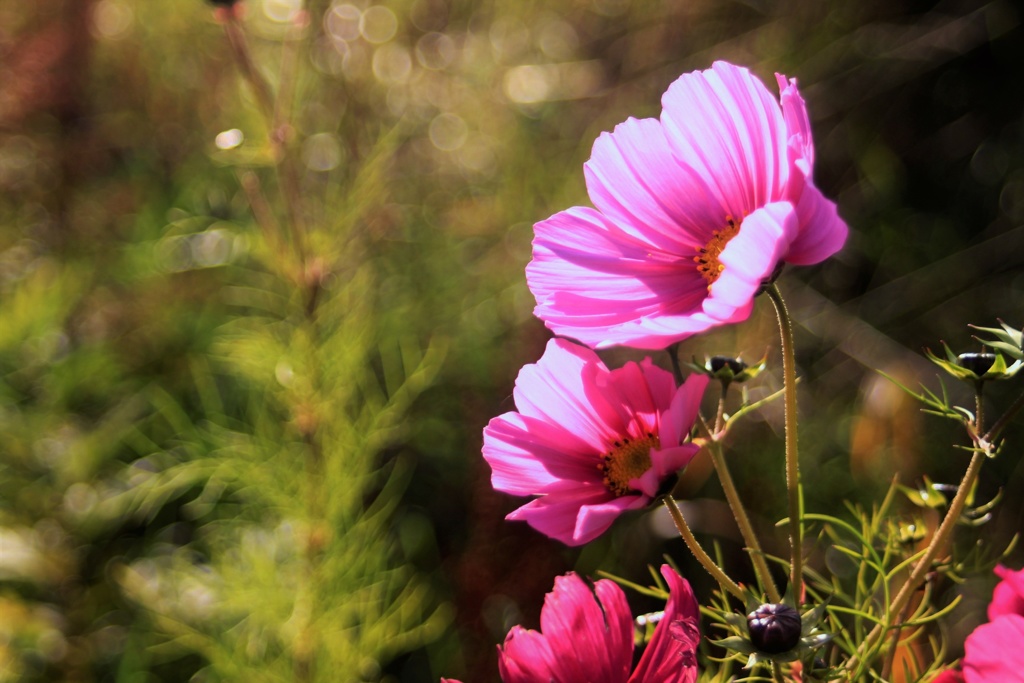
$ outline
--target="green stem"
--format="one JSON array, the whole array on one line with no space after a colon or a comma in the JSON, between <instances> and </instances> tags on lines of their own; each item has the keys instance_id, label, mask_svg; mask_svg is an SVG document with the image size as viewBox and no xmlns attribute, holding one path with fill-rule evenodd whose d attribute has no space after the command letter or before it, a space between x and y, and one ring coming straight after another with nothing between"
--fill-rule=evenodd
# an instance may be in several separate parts
<instances>
[{"instance_id":1,"label":"green stem","mask_svg":"<svg viewBox=\"0 0 1024 683\"><path fill-rule=\"evenodd\" d=\"M721 381L721 395L719 399L714 426L714 430L716 435L721 432L725 425L725 420L724 422L726 399L730 383L726 381Z\"/></svg>"},{"instance_id":2,"label":"green stem","mask_svg":"<svg viewBox=\"0 0 1024 683\"><path fill-rule=\"evenodd\" d=\"M785 419L785 454L789 517L791 554L791 592L797 605L801 604L803 591L802 574L803 506L803 499L800 480L798 449L796 385L795 352L792 323L784 302L776 284L772 283L765 290L775 307L779 324L783 360Z\"/></svg>"},{"instance_id":3,"label":"green stem","mask_svg":"<svg viewBox=\"0 0 1024 683\"><path fill-rule=\"evenodd\" d=\"M674 376L677 384L681 385L684 381L681 365L678 358L679 343L678 342L671 345L666 349L670 357Z\"/></svg>"},{"instance_id":4,"label":"green stem","mask_svg":"<svg viewBox=\"0 0 1024 683\"><path fill-rule=\"evenodd\" d=\"M702 548L688 526L672 494L665 494L662 499L671 516L680 535L686 543L691 552L701 565L706 569L722 588L733 595L742 602L745 598L743 590L727 576L724 572Z\"/></svg>"},{"instance_id":5,"label":"green stem","mask_svg":"<svg viewBox=\"0 0 1024 683\"><path fill-rule=\"evenodd\" d=\"M726 460L722 451L721 443L712 439L708 444L708 449L724 492L745 543L749 551L754 569L768 596L770 602L777 603L781 602L781 597L772 577L765 556L730 473Z\"/></svg>"}]
</instances>

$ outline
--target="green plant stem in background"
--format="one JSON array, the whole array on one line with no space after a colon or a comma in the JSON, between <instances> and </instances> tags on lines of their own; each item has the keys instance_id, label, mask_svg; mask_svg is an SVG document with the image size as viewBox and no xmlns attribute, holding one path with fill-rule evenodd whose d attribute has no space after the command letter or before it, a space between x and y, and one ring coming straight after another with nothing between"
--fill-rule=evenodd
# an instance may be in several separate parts
<instances>
[{"instance_id":1,"label":"green plant stem in background","mask_svg":"<svg viewBox=\"0 0 1024 683\"><path fill-rule=\"evenodd\" d=\"M802 577L803 499L800 480L798 450L796 386L795 351L792 324L788 311L776 284L772 282L765 290L775 307L779 324L783 360L785 420L785 454L789 517L791 554L791 591L797 607L801 604L803 591Z\"/></svg>"},{"instance_id":2,"label":"green plant stem in background","mask_svg":"<svg viewBox=\"0 0 1024 683\"><path fill-rule=\"evenodd\" d=\"M720 443L712 438L707 446L724 492L745 543L747 547L756 573L765 590L770 602L777 603L781 602L781 596L772 578L765 556L732 478Z\"/></svg>"},{"instance_id":3,"label":"green plant stem in background","mask_svg":"<svg viewBox=\"0 0 1024 683\"><path fill-rule=\"evenodd\" d=\"M671 494L662 496L662 500L671 515L677 529L693 555L718 583L722 587L742 602L745 597L743 590L733 581L724 572L703 549L695 538L675 500Z\"/></svg>"}]
</instances>

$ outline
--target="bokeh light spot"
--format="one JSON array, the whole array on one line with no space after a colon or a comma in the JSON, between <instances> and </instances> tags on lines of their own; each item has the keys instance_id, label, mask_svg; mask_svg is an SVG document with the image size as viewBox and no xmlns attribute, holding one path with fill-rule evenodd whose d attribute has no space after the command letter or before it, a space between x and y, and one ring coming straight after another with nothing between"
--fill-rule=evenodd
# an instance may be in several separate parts
<instances>
[{"instance_id":1,"label":"bokeh light spot","mask_svg":"<svg viewBox=\"0 0 1024 683\"><path fill-rule=\"evenodd\" d=\"M350 4L334 5L324 16L324 30L334 39L347 41L357 39L360 35L360 25L362 13L360 9Z\"/></svg>"},{"instance_id":2,"label":"bokeh light spot","mask_svg":"<svg viewBox=\"0 0 1024 683\"><path fill-rule=\"evenodd\" d=\"M122 0L102 0L93 8L92 19L92 26L94 35L101 39L115 40L125 37L131 28L134 18L134 14L131 8Z\"/></svg>"},{"instance_id":3,"label":"bokeh light spot","mask_svg":"<svg viewBox=\"0 0 1024 683\"><path fill-rule=\"evenodd\" d=\"M433 119L429 127L429 136L432 143L435 147L443 151L452 151L457 149L465 143L468 133L467 125L461 117L448 113L442 113Z\"/></svg>"},{"instance_id":4,"label":"bokeh light spot","mask_svg":"<svg viewBox=\"0 0 1024 683\"><path fill-rule=\"evenodd\" d=\"M294 21L302 9L302 0L264 0L263 5L264 14L273 21L282 23Z\"/></svg>"},{"instance_id":5,"label":"bokeh light spot","mask_svg":"<svg viewBox=\"0 0 1024 683\"><path fill-rule=\"evenodd\" d=\"M408 49L404 46L389 42L376 50L372 62L372 68L375 76L379 81L389 84L404 82L408 79L412 69L412 59Z\"/></svg>"},{"instance_id":6,"label":"bokeh light spot","mask_svg":"<svg viewBox=\"0 0 1024 683\"><path fill-rule=\"evenodd\" d=\"M424 35L416 43L416 57L419 64L426 69L439 70L447 68L455 58L457 50L454 41L447 35L435 32Z\"/></svg>"},{"instance_id":7,"label":"bokeh light spot","mask_svg":"<svg viewBox=\"0 0 1024 683\"><path fill-rule=\"evenodd\" d=\"M379 5L369 7L362 15L359 28L362 36L370 43L381 44L393 39L397 31L397 19L395 15L389 8Z\"/></svg>"},{"instance_id":8,"label":"bokeh light spot","mask_svg":"<svg viewBox=\"0 0 1024 683\"><path fill-rule=\"evenodd\" d=\"M331 133L324 132L309 136L303 143L301 152L303 161L308 168L315 171L324 172L337 168L341 160L341 149L337 137Z\"/></svg>"},{"instance_id":9,"label":"bokeh light spot","mask_svg":"<svg viewBox=\"0 0 1024 683\"><path fill-rule=\"evenodd\" d=\"M244 135L240 129L230 129L220 132L215 138L215 144L218 149L227 150L235 148L242 144L244 140Z\"/></svg>"}]
</instances>

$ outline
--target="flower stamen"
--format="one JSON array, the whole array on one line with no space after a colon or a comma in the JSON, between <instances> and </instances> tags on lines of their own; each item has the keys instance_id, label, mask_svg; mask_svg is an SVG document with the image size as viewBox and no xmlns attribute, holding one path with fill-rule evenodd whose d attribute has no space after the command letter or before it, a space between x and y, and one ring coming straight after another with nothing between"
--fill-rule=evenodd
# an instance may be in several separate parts
<instances>
[{"instance_id":1,"label":"flower stamen","mask_svg":"<svg viewBox=\"0 0 1024 683\"><path fill-rule=\"evenodd\" d=\"M719 257L728 242L739 233L740 224L730 216L726 215L726 228L714 231L711 238L705 246L698 249L699 254L692 259L697 265L697 270L708 283L708 289L716 281L724 269L724 265L720 263Z\"/></svg>"},{"instance_id":2,"label":"flower stamen","mask_svg":"<svg viewBox=\"0 0 1024 683\"><path fill-rule=\"evenodd\" d=\"M651 433L647 433L645 437L633 440L628 438L613 442L614 448L603 457L603 461L597 468L604 474L603 482L610 492L618 496L626 495L633 490L628 483L632 480L639 477L649 470L652 464L650 450L660 448L660 442L658 437Z\"/></svg>"}]
</instances>

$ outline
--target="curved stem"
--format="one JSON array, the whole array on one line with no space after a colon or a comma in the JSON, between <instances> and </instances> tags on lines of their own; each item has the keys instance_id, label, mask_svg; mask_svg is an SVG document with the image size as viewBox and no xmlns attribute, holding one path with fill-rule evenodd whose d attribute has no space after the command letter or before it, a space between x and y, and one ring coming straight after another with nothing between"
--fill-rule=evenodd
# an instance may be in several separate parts
<instances>
[{"instance_id":1,"label":"curved stem","mask_svg":"<svg viewBox=\"0 0 1024 683\"><path fill-rule=\"evenodd\" d=\"M776 284L772 283L765 290L774 305L779 323L782 352L785 396L785 453L791 552L791 588L793 597L797 605L801 604L803 592L802 573L803 501L799 471L797 418L795 352L792 323L784 302Z\"/></svg>"},{"instance_id":2,"label":"curved stem","mask_svg":"<svg viewBox=\"0 0 1024 683\"><path fill-rule=\"evenodd\" d=\"M924 580L939 552L945 547L964 508L968 497L976 481L987 455L985 450L980 449L975 451L962 481L944 519L932 539L924 554L914 568L911 574L893 600L888 611L889 615L901 615L909 602L913 594ZM852 673L864 657L873 648L887 626L879 623L862 642L856 653L847 663L847 671Z\"/></svg>"},{"instance_id":3,"label":"curved stem","mask_svg":"<svg viewBox=\"0 0 1024 683\"><path fill-rule=\"evenodd\" d=\"M671 494L662 495L662 500L672 517L678 531L692 553L701 565L705 568L724 590L726 590L742 602L745 598L743 590L734 582L723 571L703 549L695 538L675 500Z\"/></svg>"},{"instance_id":4,"label":"curved stem","mask_svg":"<svg viewBox=\"0 0 1024 683\"><path fill-rule=\"evenodd\" d=\"M781 596L773 580L763 551L732 478L719 441L711 440L707 446L724 492L745 543L750 552L751 560L756 573L765 590L770 602L777 603L781 602Z\"/></svg>"}]
</instances>

